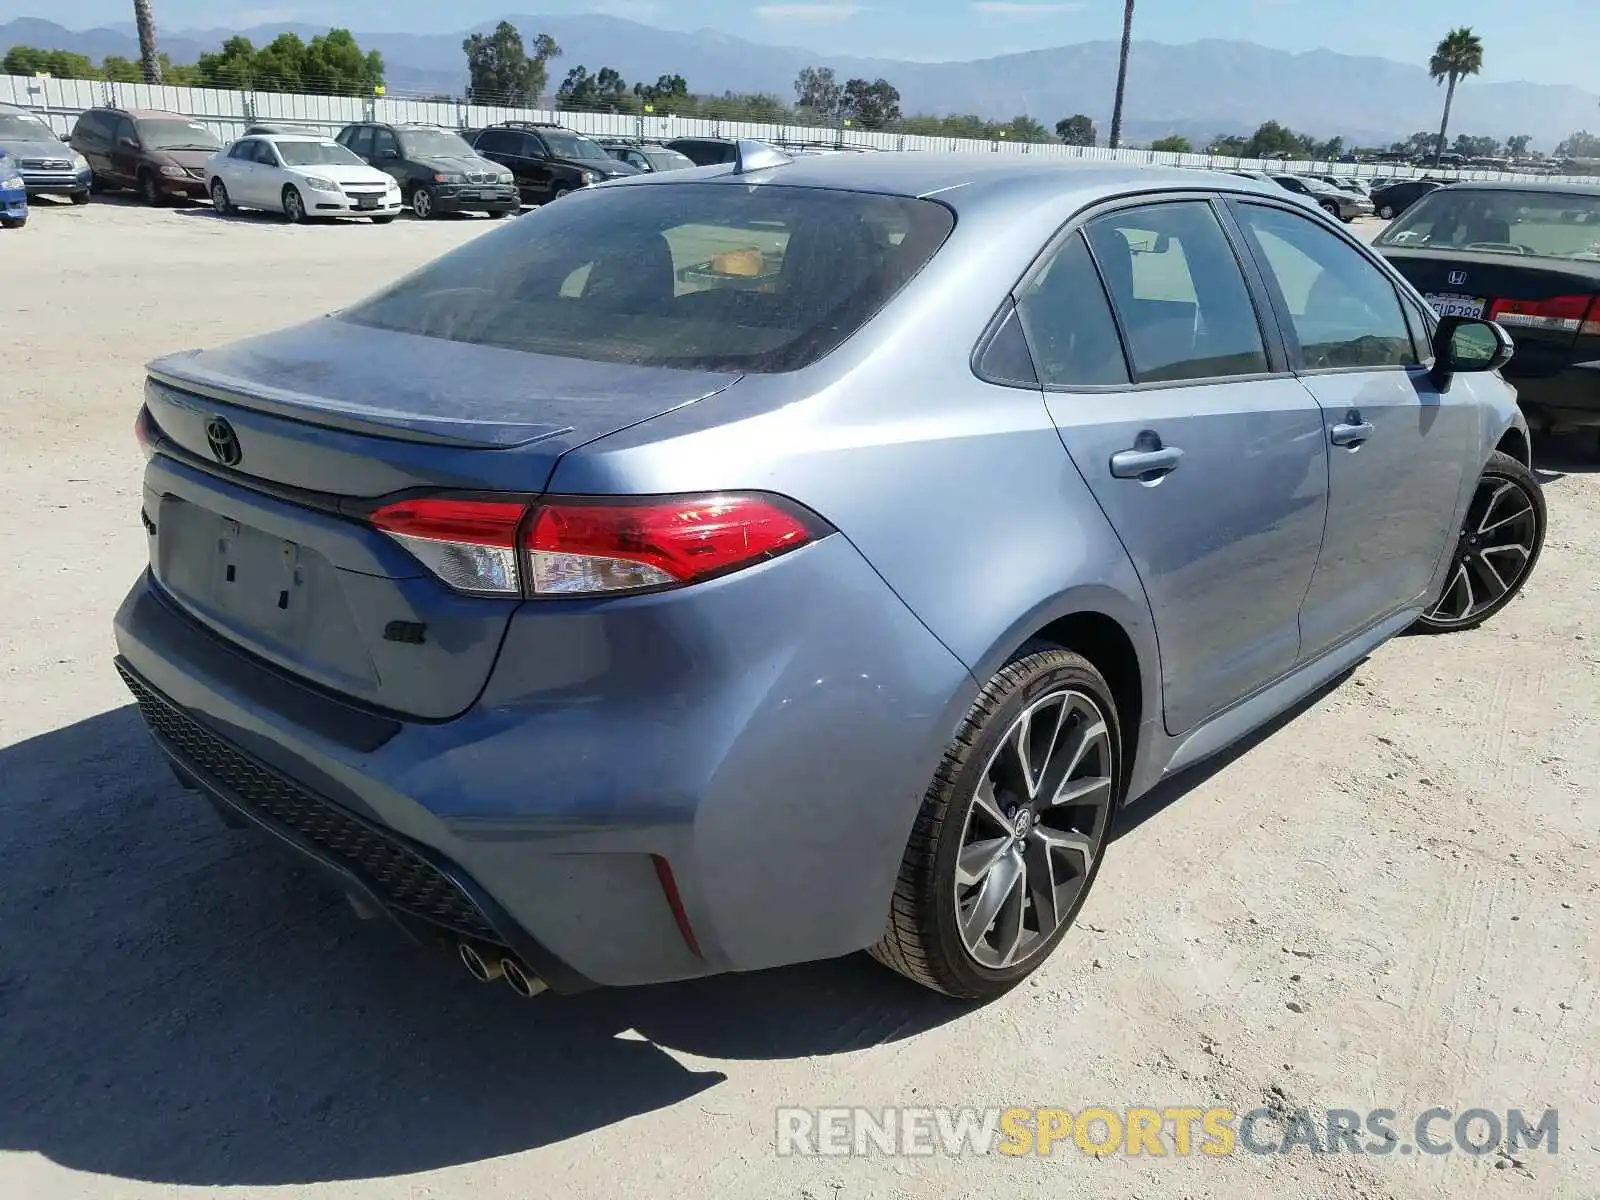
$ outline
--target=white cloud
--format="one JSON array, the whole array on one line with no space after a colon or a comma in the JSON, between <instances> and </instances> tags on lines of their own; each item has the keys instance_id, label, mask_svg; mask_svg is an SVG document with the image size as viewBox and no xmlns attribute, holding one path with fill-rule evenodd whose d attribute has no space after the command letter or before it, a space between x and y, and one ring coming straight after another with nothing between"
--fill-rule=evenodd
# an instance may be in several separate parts
<instances>
[{"instance_id":1,"label":"white cloud","mask_svg":"<svg viewBox=\"0 0 1600 1200\"><path fill-rule=\"evenodd\" d=\"M970 5L972 11L985 15L1018 20L1033 20L1069 12L1081 10L1085 5L1080 2L1047 2L1031 3L1024 0L980 0Z\"/></svg>"},{"instance_id":2,"label":"white cloud","mask_svg":"<svg viewBox=\"0 0 1600 1200\"><path fill-rule=\"evenodd\" d=\"M779 3L759 6L755 10L757 16L765 21L813 24L828 24L846 21L863 11L862 6L854 3Z\"/></svg>"}]
</instances>

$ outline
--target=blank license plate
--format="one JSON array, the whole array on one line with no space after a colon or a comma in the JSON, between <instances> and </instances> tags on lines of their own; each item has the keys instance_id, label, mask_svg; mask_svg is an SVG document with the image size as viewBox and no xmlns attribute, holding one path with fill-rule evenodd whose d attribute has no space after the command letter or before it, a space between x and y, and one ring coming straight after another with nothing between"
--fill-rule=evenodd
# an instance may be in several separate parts
<instances>
[{"instance_id":1,"label":"blank license plate","mask_svg":"<svg viewBox=\"0 0 1600 1200\"><path fill-rule=\"evenodd\" d=\"M381 198L377 196L361 196L356 198L355 207L359 210L366 210L375 209L380 208Z\"/></svg>"},{"instance_id":2,"label":"blank license plate","mask_svg":"<svg viewBox=\"0 0 1600 1200\"><path fill-rule=\"evenodd\" d=\"M1459 316L1473 318L1482 318L1486 303L1485 299L1461 295L1428 293L1424 297L1440 316Z\"/></svg>"}]
</instances>

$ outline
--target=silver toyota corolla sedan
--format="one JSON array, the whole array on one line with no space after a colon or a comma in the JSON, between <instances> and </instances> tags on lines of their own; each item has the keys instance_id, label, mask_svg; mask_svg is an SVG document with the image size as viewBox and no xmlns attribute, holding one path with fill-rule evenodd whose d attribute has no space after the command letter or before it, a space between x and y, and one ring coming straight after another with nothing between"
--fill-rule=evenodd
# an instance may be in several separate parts
<instances>
[{"instance_id":1,"label":"silver toyota corolla sedan","mask_svg":"<svg viewBox=\"0 0 1600 1200\"><path fill-rule=\"evenodd\" d=\"M787 157L752 142L737 163L607 183L489 233L350 308L287 330L152 363L140 419L150 564L116 617L117 665L182 781L322 863L360 902L525 994L756 969L866 950L918 982L961 998L993 998L1035 970L1070 927L1104 859L1118 807L1263 725L1404 630L1465 630L1509 604L1538 560L1546 514L1512 389L1497 374L1511 343L1492 322L1436 315L1382 259L1280 189L1225 174L928 154Z\"/></svg>"}]
</instances>

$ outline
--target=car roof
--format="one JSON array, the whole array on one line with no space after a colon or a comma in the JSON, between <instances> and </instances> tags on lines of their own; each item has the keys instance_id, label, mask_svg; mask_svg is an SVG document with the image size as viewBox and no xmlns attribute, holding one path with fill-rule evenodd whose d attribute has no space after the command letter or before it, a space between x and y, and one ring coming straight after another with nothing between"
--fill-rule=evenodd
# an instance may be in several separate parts
<instances>
[{"instance_id":1,"label":"car roof","mask_svg":"<svg viewBox=\"0 0 1600 1200\"><path fill-rule=\"evenodd\" d=\"M1085 202L1143 191L1218 191L1283 198L1283 189L1221 171L1060 158L974 152L913 152L898 154L866 155L800 155L784 165L734 175L726 164L666 175L647 174L616 181L603 186L672 186L698 178L714 183L769 184L857 191L920 198L936 197L959 211L973 211L1059 197L1067 193L1081 194Z\"/></svg>"},{"instance_id":2,"label":"car roof","mask_svg":"<svg viewBox=\"0 0 1600 1200\"><path fill-rule=\"evenodd\" d=\"M1453 190L1534 192L1583 197L1600 198L1600 184L1567 183L1544 181L1517 182L1513 181L1463 181L1447 185Z\"/></svg>"}]
</instances>

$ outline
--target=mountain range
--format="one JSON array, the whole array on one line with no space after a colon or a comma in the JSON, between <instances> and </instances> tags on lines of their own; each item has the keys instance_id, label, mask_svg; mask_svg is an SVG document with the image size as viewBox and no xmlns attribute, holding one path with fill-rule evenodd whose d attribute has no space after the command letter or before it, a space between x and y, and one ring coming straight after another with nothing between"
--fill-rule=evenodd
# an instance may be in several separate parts
<instances>
[{"instance_id":1,"label":"mountain range","mask_svg":"<svg viewBox=\"0 0 1600 1200\"><path fill-rule=\"evenodd\" d=\"M630 82L676 72L698 93L765 91L789 99L796 74L807 65L832 66L840 77L887 78L899 89L906 114L972 113L999 120L1026 113L1051 126L1062 116L1087 112L1103 130L1108 125L1119 48L1115 42L1085 42L980 60L929 63L823 55L800 48L753 43L710 30L682 33L615 17L591 15L507 16L529 41L538 32L550 33L566 52L550 72L555 83L569 66L614 67ZM1210 40L1180 45L1136 41L1130 65L1127 135L1136 140L1174 132L1202 140L1219 133L1245 133L1273 118L1298 131L1364 144L1385 143L1438 125L1443 96L1422 65L1318 50L1295 54L1242 41ZM1458 88L1451 130L1500 138L1529 133L1547 151L1568 134L1600 122L1596 95L1570 85L1465 80ZM467 80L461 42L467 33L491 30L492 22L451 36L356 31L358 44L383 53L391 94L459 92ZM137 59L137 41L132 23L77 32L42 19L22 18L0 25L0 53L15 44ZM308 37L326 29L304 24L268 24L245 29L161 31L160 46L175 62L190 62L237 32L262 45L285 31Z\"/></svg>"}]
</instances>

